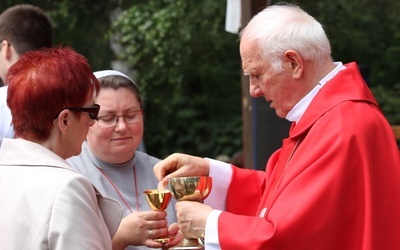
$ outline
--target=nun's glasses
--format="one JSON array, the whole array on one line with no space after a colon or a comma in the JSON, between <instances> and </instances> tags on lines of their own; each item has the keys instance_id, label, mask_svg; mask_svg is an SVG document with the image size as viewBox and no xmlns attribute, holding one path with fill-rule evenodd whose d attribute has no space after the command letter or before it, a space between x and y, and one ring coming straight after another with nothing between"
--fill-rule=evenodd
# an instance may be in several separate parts
<instances>
[{"instance_id":1,"label":"nun's glasses","mask_svg":"<svg viewBox=\"0 0 400 250\"><path fill-rule=\"evenodd\" d=\"M128 124L132 124L140 122L143 120L143 109L139 109L139 110L130 111L123 115L106 115L97 117L96 121L99 126L104 128L116 126L118 122L123 120L124 122ZM121 116L122 120L119 119Z\"/></svg>"}]
</instances>

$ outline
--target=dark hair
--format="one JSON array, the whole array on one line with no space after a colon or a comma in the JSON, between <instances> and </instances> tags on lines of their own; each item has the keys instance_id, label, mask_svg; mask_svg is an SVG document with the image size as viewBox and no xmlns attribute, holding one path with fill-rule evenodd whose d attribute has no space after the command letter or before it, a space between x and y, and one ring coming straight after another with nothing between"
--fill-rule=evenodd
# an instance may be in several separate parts
<instances>
[{"instance_id":1,"label":"dark hair","mask_svg":"<svg viewBox=\"0 0 400 250\"><path fill-rule=\"evenodd\" d=\"M140 108L143 109L144 107L141 95L137 85L127 78L119 75L108 75L110 76L101 77L98 79L100 83L101 88L111 88L115 90L119 88L125 88L131 91L135 96L140 105Z\"/></svg>"},{"instance_id":2,"label":"dark hair","mask_svg":"<svg viewBox=\"0 0 400 250\"><path fill-rule=\"evenodd\" d=\"M85 57L68 47L59 47L27 52L21 56L17 62L10 67L6 78L8 83L7 104L10 108L12 116L12 121L16 136L24 138L28 135L42 141L48 139L53 126L54 119L61 110L72 107L80 109L90 97L97 94L100 90L99 82L92 72L92 70Z\"/></svg>"},{"instance_id":3,"label":"dark hair","mask_svg":"<svg viewBox=\"0 0 400 250\"><path fill-rule=\"evenodd\" d=\"M9 8L0 14L0 40L6 40L11 44L12 44L18 54L20 55L28 51L37 50L43 47L51 47L53 42L53 26L51 21L47 14L41 9L35 6L27 4L20 4Z\"/></svg>"}]
</instances>

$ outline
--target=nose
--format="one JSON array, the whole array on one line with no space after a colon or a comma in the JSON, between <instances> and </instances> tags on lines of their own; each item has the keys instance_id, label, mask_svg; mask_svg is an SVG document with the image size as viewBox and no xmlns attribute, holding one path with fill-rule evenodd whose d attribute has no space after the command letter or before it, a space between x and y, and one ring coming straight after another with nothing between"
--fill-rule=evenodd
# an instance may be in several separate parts
<instances>
[{"instance_id":1,"label":"nose","mask_svg":"<svg viewBox=\"0 0 400 250\"><path fill-rule=\"evenodd\" d=\"M249 81L249 92L250 96L252 96L254 98L261 96L261 91L258 85L254 83L256 82L250 78Z\"/></svg>"},{"instance_id":2,"label":"nose","mask_svg":"<svg viewBox=\"0 0 400 250\"><path fill-rule=\"evenodd\" d=\"M126 128L127 124L124 118L125 117L119 116L117 118L116 124L116 128L117 130L124 129Z\"/></svg>"}]
</instances>

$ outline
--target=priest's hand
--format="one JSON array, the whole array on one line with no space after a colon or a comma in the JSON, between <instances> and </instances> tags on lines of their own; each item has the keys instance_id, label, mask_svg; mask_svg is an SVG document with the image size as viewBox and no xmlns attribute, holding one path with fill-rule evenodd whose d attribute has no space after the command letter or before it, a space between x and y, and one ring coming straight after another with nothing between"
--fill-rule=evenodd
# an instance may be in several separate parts
<instances>
[{"instance_id":1,"label":"priest's hand","mask_svg":"<svg viewBox=\"0 0 400 250\"><path fill-rule=\"evenodd\" d=\"M209 215L213 210L213 208L209 206L199 202L191 201L178 201L175 206L177 213L177 217L179 226L181 231L185 237L190 238L200 238L205 236L205 230L207 219Z\"/></svg>"},{"instance_id":2,"label":"priest's hand","mask_svg":"<svg viewBox=\"0 0 400 250\"><path fill-rule=\"evenodd\" d=\"M185 154L175 153L163 160L157 163L154 167L154 172L158 180L160 181L159 190L164 188L167 184L169 178L179 177L196 176L208 176L209 174L210 165L209 160L199 157L189 155Z\"/></svg>"}]
</instances>

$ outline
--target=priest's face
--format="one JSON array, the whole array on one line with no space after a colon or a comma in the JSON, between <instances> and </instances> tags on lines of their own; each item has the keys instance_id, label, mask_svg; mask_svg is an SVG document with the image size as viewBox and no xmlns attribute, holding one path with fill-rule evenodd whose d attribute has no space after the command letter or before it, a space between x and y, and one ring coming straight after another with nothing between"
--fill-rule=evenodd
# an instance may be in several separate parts
<instances>
[{"instance_id":1,"label":"priest's face","mask_svg":"<svg viewBox=\"0 0 400 250\"><path fill-rule=\"evenodd\" d=\"M278 72L274 70L268 60L262 57L262 53L260 47L254 42L245 38L241 40L240 48L240 52L242 60L242 65L244 74L249 76L250 84L249 89L251 97L263 97L270 105L270 107L275 109L277 115L282 118L285 118L288 113L301 98L304 94L300 85L293 75L293 64L288 60L283 60L283 67L282 71Z\"/></svg>"}]
</instances>

